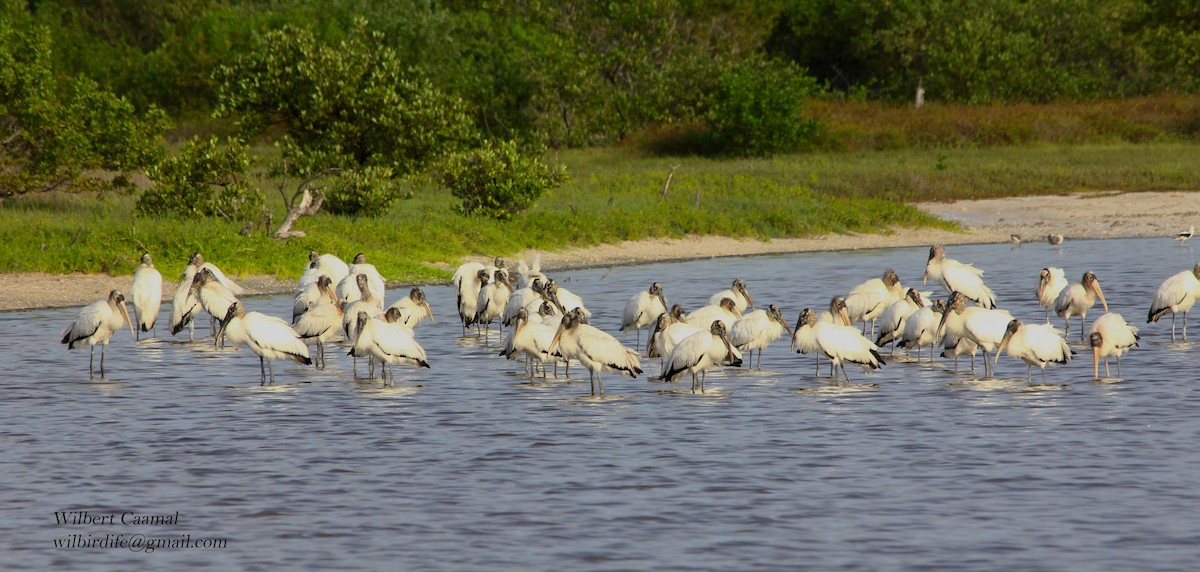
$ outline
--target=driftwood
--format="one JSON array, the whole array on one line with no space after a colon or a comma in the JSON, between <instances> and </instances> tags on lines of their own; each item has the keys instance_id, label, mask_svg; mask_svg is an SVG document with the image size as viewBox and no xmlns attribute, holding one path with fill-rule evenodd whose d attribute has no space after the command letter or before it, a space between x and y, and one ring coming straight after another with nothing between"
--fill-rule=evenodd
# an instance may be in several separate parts
<instances>
[{"instance_id":1,"label":"driftwood","mask_svg":"<svg viewBox=\"0 0 1200 572\"><path fill-rule=\"evenodd\" d=\"M318 212L322 206L325 196L323 192L311 189L310 185L318 179L341 170L337 168L329 168L322 171L304 181L297 187L297 191L290 199L284 194L285 203L289 205L288 213L280 227L273 234L274 238L283 239L304 237L305 233L301 231L292 231L290 227L302 216L309 216ZM280 188L280 193L284 195L282 182Z\"/></svg>"},{"instance_id":2,"label":"driftwood","mask_svg":"<svg viewBox=\"0 0 1200 572\"><path fill-rule=\"evenodd\" d=\"M661 200L667 200L668 196L669 186L674 174L681 165L673 165L668 175L663 190L661 194Z\"/></svg>"}]
</instances>

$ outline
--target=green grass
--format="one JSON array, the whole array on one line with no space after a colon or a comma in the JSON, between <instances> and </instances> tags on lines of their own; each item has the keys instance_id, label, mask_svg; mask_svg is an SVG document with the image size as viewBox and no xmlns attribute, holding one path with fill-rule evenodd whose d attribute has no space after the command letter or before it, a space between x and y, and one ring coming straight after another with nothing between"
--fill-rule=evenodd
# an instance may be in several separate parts
<instances>
[{"instance_id":1,"label":"green grass","mask_svg":"<svg viewBox=\"0 0 1200 572\"><path fill-rule=\"evenodd\" d=\"M134 196L53 194L0 201L0 271L103 272L119 275L132 273L142 250L151 252L164 275L179 272L196 250L234 274L270 274L284 279L299 276L309 250L335 253L347 259L361 250L389 278L406 282L442 282L465 255L511 255L528 248L550 250L648 238L703 234L747 238L802 237L829 233L886 232L893 228L956 227L922 213L905 202L1097 190L1200 189L1200 170L1194 169L1198 146L1184 143L1114 144L1107 145L1006 147L986 149L942 149L803 154L752 160L647 157L622 149L571 151L550 158L566 163L572 180L518 219L503 222L459 216L454 210L455 199L445 190L418 187L382 217L353 219L322 214L301 218L294 228L309 236L280 242L260 232L248 237L238 235L241 226L221 221L131 216ZM266 192L277 225L283 216L282 200L274 190ZM666 200L661 195L669 171L677 165ZM263 181L264 189L274 189L278 183Z\"/></svg>"}]
</instances>

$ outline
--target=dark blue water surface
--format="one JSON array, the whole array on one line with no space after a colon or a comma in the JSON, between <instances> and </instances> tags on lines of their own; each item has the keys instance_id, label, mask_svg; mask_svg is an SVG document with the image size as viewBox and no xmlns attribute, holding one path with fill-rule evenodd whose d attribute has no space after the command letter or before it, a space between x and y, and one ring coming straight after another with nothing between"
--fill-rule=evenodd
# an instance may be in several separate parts
<instances>
[{"instance_id":1,"label":"dark blue water surface","mask_svg":"<svg viewBox=\"0 0 1200 572\"><path fill-rule=\"evenodd\" d=\"M1033 293L1042 266L1063 266L1072 281L1089 269L1097 274L1112 309L1143 329L1142 345L1122 360L1123 380L1093 383L1090 356L1073 335L1078 361L1048 370L1049 387L1027 387L1024 363L1003 355L994 380L896 360L874 374L850 369L857 387L835 390L813 376L813 358L791 354L782 340L764 352L764 371L726 370L709 374L707 395L693 395L689 385L647 381L660 367L648 358L642 379L606 375L607 398L593 399L578 366L570 380L526 385L519 363L506 361L474 336L462 338L448 287L426 288L439 321L417 328L433 369L398 368L395 385L355 378L343 344L331 348L327 372L277 362L275 386L259 387L259 360L246 349L214 350L203 318L195 344L180 336L132 343L126 331L109 346L107 379L88 381L86 350L66 351L58 339L79 308L0 313L0 345L3 349L1 567L8 569L170 569L210 566L220 569L699 570L817 569L1078 570L1191 570L1200 565L1200 390L1195 367L1200 348L1170 341L1170 324L1142 324L1157 285L1197 261L1193 248L1167 240L1130 239L1023 245L950 246L947 255L982 267L1002 306L1027 322L1045 319ZM919 284L927 247L690 261L552 273L563 285L584 297L598 327L615 333L625 301L653 281L663 282L669 300L694 309L736 277L745 279L757 305L778 304L792 323L803 306L824 307L830 297L894 267L906 285ZM159 548L148 554L119 547L63 548L54 539L136 536L225 540L224 547ZM290 296L246 299L251 310L290 317ZM116 515L115 524L57 524L55 511ZM176 514L178 524L121 525L120 514ZM389 304L408 290L389 290Z\"/></svg>"}]
</instances>

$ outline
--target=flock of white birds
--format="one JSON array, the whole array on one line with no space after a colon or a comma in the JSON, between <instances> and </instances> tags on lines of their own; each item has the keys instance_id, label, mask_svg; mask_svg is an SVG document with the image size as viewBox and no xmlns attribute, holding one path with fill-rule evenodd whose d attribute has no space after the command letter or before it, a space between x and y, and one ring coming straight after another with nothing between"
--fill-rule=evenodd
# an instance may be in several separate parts
<instances>
[{"instance_id":1,"label":"flock of white birds","mask_svg":"<svg viewBox=\"0 0 1200 572\"><path fill-rule=\"evenodd\" d=\"M980 269L947 257L942 245L931 246L922 284L935 281L950 295L944 300L932 300L932 292L903 287L891 269L830 300L828 310L803 309L793 329L775 305L756 310L745 281L735 279L730 288L713 294L704 306L691 312L668 303L660 282L632 296L625 305L620 333L637 335L636 347L628 347L612 335L592 325L582 299L522 260L513 270L497 257L490 266L472 261L459 267L452 278L463 335L488 335L493 324L505 330L501 354L511 360L523 358L528 377L549 376L545 366L578 363L588 370L593 394L604 394L603 373L642 375L642 357L662 360L657 380L669 382L691 377L693 391L703 392L705 373L713 367L734 366L753 365L753 352L762 350L789 333L793 351L816 356L818 376L822 355L829 361L832 383L849 383L846 363L870 370L885 365L881 347L916 349L919 362L925 347L947 359L969 356L974 371L976 354L982 350L984 375L990 377L1002 351L1027 364L1027 381L1033 385L1032 367L1041 368L1043 384L1047 365L1068 363L1073 354L1066 341L1074 317L1079 319L1080 338L1092 348L1094 378L1099 379L1099 363L1115 357L1120 376L1120 357L1138 344L1137 330L1117 313L1110 313L1098 278L1090 271L1071 284L1060 267L1042 269L1035 295L1046 311L1046 324L1024 323L1000 308ZM354 358L366 357L371 379L377 361L383 381L398 364L430 368L426 353L417 339L417 325L436 320L421 288L412 288L408 296L384 308L385 280L360 252L349 265L333 255L313 252L297 285L291 321L247 310L239 300L242 289L198 253L192 257L172 298L169 328L173 336L188 328L194 338L194 321L202 311L213 319L215 343L249 347L259 357L262 382L275 381L271 361L285 359L325 368L325 344L344 337ZM136 319L131 319L121 291L83 308L61 338L69 349L90 346L89 374L94 376L94 347L102 346L99 374L104 376L104 349L114 334L128 327L134 338L155 329L162 298L162 277L146 253L134 276L131 294ZM1150 305L1147 324L1172 314L1172 341L1176 335L1175 316L1183 314L1182 338L1186 339L1186 314L1200 296L1200 263L1164 280ZM1086 317L1098 300L1106 313L1087 324ZM1050 325L1050 311L1065 321L1063 331ZM641 330L652 332L642 353Z\"/></svg>"}]
</instances>

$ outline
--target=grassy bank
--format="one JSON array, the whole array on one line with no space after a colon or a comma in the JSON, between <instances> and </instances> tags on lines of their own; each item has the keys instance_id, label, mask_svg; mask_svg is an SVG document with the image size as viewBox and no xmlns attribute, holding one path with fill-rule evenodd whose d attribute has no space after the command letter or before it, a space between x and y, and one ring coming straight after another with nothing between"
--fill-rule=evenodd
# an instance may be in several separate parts
<instances>
[{"instance_id":1,"label":"grassy bank","mask_svg":"<svg viewBox=\"0 0 1200 572\"><path fill-rule=\"evenodd\" d=\"M307 237L285 241L272 240L262 232L240 237L240 226L222 221L132 217L132 196L42 195L0 202L0 271L91 272L131 274L143 249L153 254L166 275L180 270L195 250L236 274L271 274L282 278L297 277L310 249L349 257L362 250L391 279L416 282L445 280L464 255L509 255L528 248L551 249L646 238L706 234L755 238L800 237L830 233L875 232L892 227L949 226L904 203L910 201L1112 189L1131 190L1200 189L1200 173L1194 168L1197 146L1183 143L1118 144L1111 145L1018 147L986 149L924 149L804 154L757 160L713 160L694 158L648 158L613 149L567 152L554 157L567 165L573 180L518 220L503 222L462 217L453 210L454 199L444 190L416 187L386 215L365 220L319 215L301 219L294 229L307 231ZM283 218L283 206L277 194L266 193L277 222ZM664 183L673 167L675 171L664 199Z\"/></svg>"}]
</instances>

